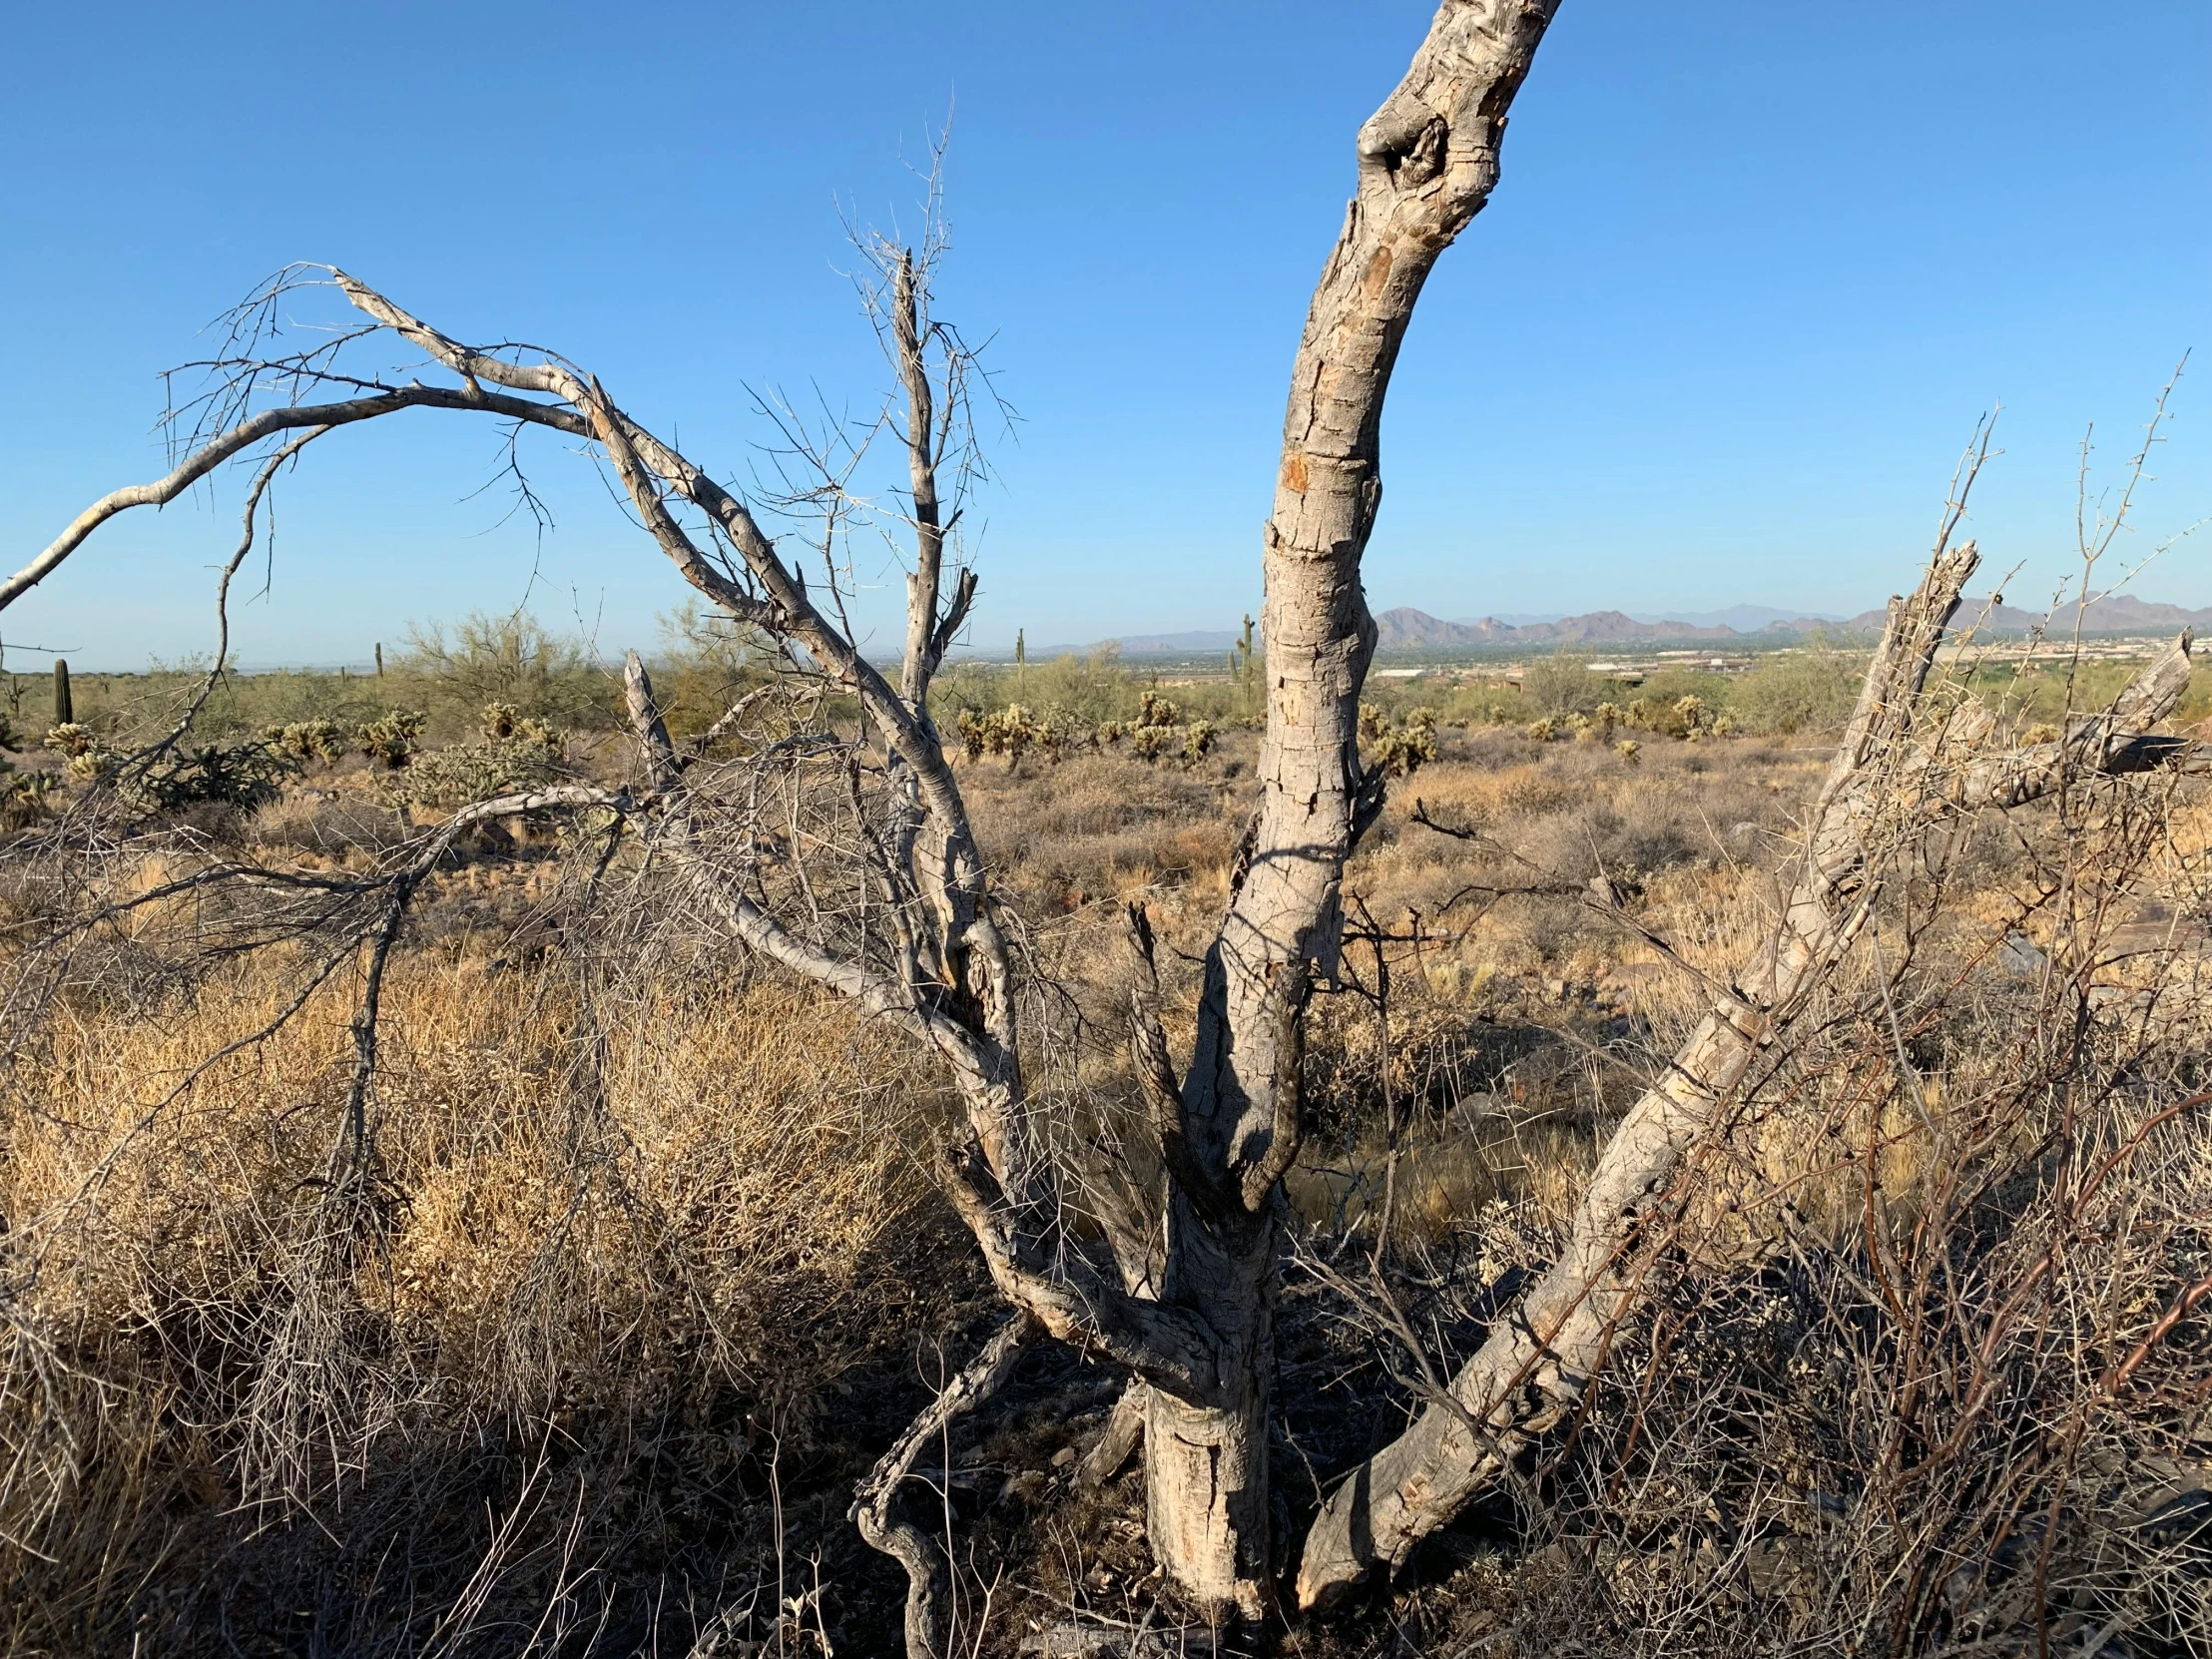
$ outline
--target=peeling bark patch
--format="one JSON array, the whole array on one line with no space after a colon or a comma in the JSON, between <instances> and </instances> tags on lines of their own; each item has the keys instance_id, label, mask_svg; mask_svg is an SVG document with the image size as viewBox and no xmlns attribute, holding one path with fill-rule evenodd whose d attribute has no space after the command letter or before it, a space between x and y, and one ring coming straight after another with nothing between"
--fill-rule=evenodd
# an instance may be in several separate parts
<instances>
[{"instance_id":1,"label":"peeling bark patch","mask_svg":"<svg viewBox=\"0 0 2212 1659\"><path fill-rule=\"evenodd\" d=\"M1308 489L1309 481L1308 463L1303 453L1294 451L1285 458L1281 476L1282 486L1290 490L1302 494Z\"/></svg>"}]
</instances>

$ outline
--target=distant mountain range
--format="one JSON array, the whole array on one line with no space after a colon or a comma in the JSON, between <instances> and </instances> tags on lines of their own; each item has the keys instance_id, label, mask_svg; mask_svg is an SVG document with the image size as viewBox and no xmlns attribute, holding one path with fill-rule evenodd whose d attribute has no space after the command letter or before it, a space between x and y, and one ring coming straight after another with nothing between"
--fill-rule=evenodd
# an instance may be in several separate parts
<instances>
[{"instance_id":1,"label":"distant mountain range","mask_svg":"<svg viewBox=\"0 0 2212 1659\"><path fill-rule=\"evenodd\" d=\"M1776 644L1822 631L1841 638L1875 634L1885 625L1886 611L1878 607L1851 617L1791 612L1761 605L1739 604L1715 611L1633 614L1611 609L1570 616L1520 614L1447 621L1411 607L1392 608L1377 615L1380 651L1393 653L1630 645ZM2212 608L2192 609L2120 595L2093 600L2081 614L2081 632L2091 635L2154 635L2212 628ZM1963 600L1954 627L1972 627L1985 636L2018 636L2044 625L2053 636L2069 636L2075 625L2074 607L2066 605L2050 618L1983 596ZM1194 630L1122 637L1112 643L1125 655L1198 657L1226 653L1241 637L1232 630ZM1055 646L1038 648L1029 655L1036 661L1099 647Z\"/></svg>"},{"instance_id":2,"label":"distant mountain range","mask_svg":"<svg viewBox=\"0 0 2212 1659\"><path fill-rule=\"evenodd\" d=\"M1849 619L1827 613L1794 611L1756 604L1737 604L1721 610L1698 612L1626 613L1635 623L1649 625L1677 623L1700 627L1726 627L1741 633L1753 633L1777 623L1796 624L1814 620L1826 625L1840 625ZM1563 612L1507 613L1486 618L1452 619L1467 626L1486 621L1519 627L1568 621Z\"/></svg>"},{"instance_id":3,"label":"distant mountain range","mask_svg":"<svg viewBox=\"0 0 2212 1659\"><path fill-rule=\"evenodd\" d=\"M1645 620L1614 610L1515 625L1491 616L1468 622L1446 621L1409 607L1398 607L1378 615L1379 647L1383 653L1535 646L1551 647L1639 642L1721 643L1752 638L1755 633L1720 623L1699 623L1675 619ZM1756 633L1802 635L1823 628L1838 630L1848 626L1834 619L1801 617L1765 623Z\"/></svg>"},{"instance_id":4,"label":"distant mountain range","mask_svg":"<svg viewBox=\"0 0 2212 1659\"><path fill-rule=\"evenodd\" d=\"M1117 644L1123 653L1134 655L1193 655L1205 653L1224 653L1241 641L1241 631L1198 630L1150 635L1128 635L1100 644ZM1049 648L1036 654L1037 659L1063 654L1070 650L1097 649L1092 648Z\"/></svg>"},{"instance_id":5,"label":"distant mountain range","mask_svg":"<svg viewBox=\"0 0 2212 1659\"><path fill-rule=\"evenodd\" d=\"M1611 610L1545 620L1510 621L1494 617L1458 622L1443 620L1406 606L1379 614L1379 649L1387 652L1650 643L1719 644L1825 632L1840 636L1876 634L1885 624L1886 610L1874 609L1849 618L1791 613L1743 604L1723 611L1665 617L1637 616ZM2093 600L2079 614L2082 633L2101 636L2175 633L2184 628L2201 630L2212 624L2212 607L2197 610L2120 595ZM1986 596L1963 600L1953 628L1972 628L1987 636L2018 636L2044 626L2054 635L2069 635L2075 627L2075 610L2067 605L2049 619Z\"/></svg>"}]
</instances>

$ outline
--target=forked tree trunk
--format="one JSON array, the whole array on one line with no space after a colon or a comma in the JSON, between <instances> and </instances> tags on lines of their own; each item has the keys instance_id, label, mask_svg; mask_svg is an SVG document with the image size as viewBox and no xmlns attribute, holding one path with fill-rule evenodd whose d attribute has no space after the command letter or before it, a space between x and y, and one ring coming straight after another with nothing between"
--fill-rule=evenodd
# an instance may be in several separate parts
<instances>
[{"instance_id":1,"label":"forked tree trunk","mask_svg":"<svg viewBox=\"0 0 2212 1659\"><path fill-rule=\"evenodd\" d=\"M780 916L752 890L684 857L705 903L753 948L931 1044L955 1076L969 1133L945 1149L944 1182L1003 1293L1049 1334L1130 1367L1150 1387L1151 1532L1168 1575L1216 1619L1259 1618L1272 1602L1268 1435L1283 1175L1298 1151L1299 1027L1309 984L1334 972L1342 866L1382 798L1357 756L1358 704L1375 638L1359 570L1380 502L1379 430L1393 361L1429 271L1495 186L1504 119L1558 0L1443 0L1402 82L1358 135L1358 190L1316 289L1293 370L1279 479L1265 546L1268 723L1261 763L1263 797L1228 913L1206 962L1193 1064L1178 1083L1155 1036L1152 1079L1172 1176L1157 1299L1125 1291L1069 1243L1053 1172L1024 1090L1011 950L998 926L965 805L926 710L925 687L975 593L966 572L940 609L944 533L936 477L956 375L930 394L923 275L906 260L886 269L889 327L906 392L916 558L904 669L894 687L813 596L741 499L618 407L596 379L549 355L462 345L338 271L329 276L360 312L428 355L461 383L384 385L312 370L304 383L348 392L334 401L256 410L208 437L167 477L104 496L0 590L0 610L46 577L110 516L170 500L222 463L287 431L317 435L411 407L474 411L544 426L601 446L644 525L685 578L732 618L798 647L859 701L904 804L875 872L900 935L892 962ZM681 770L645 722L671 851L684 847ZM706 516L735 564L702 545L678 518L679 505Z\"/></svg>"},{"instance_id":2,"label":"forked tree trunk","mask_svg":"<svg viewBox=\"0 0 2212 1659\"><path fill-rule=\"evenodd\" d=\"M1150 1531L1163 1567L1216 1616L1258 1617L1271 1602L1267 1469L1275 1289L1281 1244L1278 1180L1296 1152L1297 1021L1312 974L1334 974L1343 864L1382 801L1378 782L1363 776L1358 753L1359 702L1376 637L1359 572L1381 499L1379 429L1392 365L1428 272L1495 187L1504 120L1558 0L1444 0L1401 83L1358 135L1358 190L1314 294L1293 369L1274 508L1264 538L1268 721L1260 764L1263 797L1240 883L1206 965L1195 1054L1181 1091L1181 1130L1189 1146L1170 1204L1163 1302L1197 1312L1219 1340L1218 1398L1201 1403L1154 1395L1147 1449Z\"/></svg>"}]
</instances>

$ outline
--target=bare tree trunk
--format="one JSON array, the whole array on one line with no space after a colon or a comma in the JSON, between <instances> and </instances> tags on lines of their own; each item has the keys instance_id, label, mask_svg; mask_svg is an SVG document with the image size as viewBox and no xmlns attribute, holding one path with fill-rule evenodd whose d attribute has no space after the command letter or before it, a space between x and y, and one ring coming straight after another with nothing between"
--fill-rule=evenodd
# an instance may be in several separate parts
<instances>
[{"instance_id":1,"label":"bare tree trunk","mask_svg":"<svg viewBox=\"0 0 2212 1659\"><path fill-rule=\"evenodd\" d=\"M1168 1256L1163 1299L1196 1312L1222 1341L1217 1380L1222 1397L1196 1402L1159 1387L1148 1388L1144 1436L1148 1529L1156 1561L1213 1620L1261 1618L1272 1602L1269 1466L1271 1385L1275 1367L1273 1299L1280 1231L1272 1211L1230 1231L1227 1249L1219 1231L1197 1215L1186 1196L1178 1192L1170 1201Z\"/></svg>"},{"instance_id":2,"label":"bare tree trunk","mask_svg":"<svg viewBox=\"0 0 2212 1659\"><path fill-rule=\"evenodd\" d=\"M1219 1339L1218 1398L1201 1403L1155 1388L1147 1428L1148 1503L1152 1543L1165 1568L1215 1616L1258 1617L1269 1606L1267 1435L1280 1227L1276 1183L1297 1153L1296 1027L1312 971L1334 974L1343 863L1381 804L1380 780L1364 777L1358 760L1358 703L1376 639L1359 572L1380 501L1379 427L1394 358L1429 271L1494 188L1505 117L1558 0L1445 0L1401 83L1358 135L1359 188L1315 291L1292 374L1275 505L1265 536L1268 725L1260 764L1263 798L1240 884L1206 964L1196 1051L1180 1093L1184 1158L1173 1159L1163 1303L1195 1312Z\"/></svg>"}]
</instances>

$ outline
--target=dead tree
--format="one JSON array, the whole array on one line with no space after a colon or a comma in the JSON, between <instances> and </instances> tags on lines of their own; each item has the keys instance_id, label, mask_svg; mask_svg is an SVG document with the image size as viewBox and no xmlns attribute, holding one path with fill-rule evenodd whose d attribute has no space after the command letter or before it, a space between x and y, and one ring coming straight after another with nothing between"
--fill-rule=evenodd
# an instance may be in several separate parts
<instances>
[{"instance_id":1,"label":"dead tree","mask_svg":"<svg viewBox=\"0 0 2212 1659\"><path fill-rule=\"evenodd\" d=\"M1444 0L1402 83L1359 133L1359 188L1315 291L1294 367L1274 509L1265 533L1267 716L1260 808L1241 848L1229 907L1205 960L1193 1058L1179 1076L1161 1025L1148 922L1132 912L1134 1050L1167 1170L1161 1248L1122 1225L1097 1249L1073 1226L1025 1071L1016 955L993 907L968 811L928 709L929 686L976 597L972 573L944 570L958 507L945 490L971 356L928 312L929 257L878 246L872 298L900 392L884 419L905 452L910 569L902 660L893 676L867 661L843 617L836 578L814 584L742 497L624 411L596 376L552 352L464 345L342 272L326 274L362 321L301 354L265 352L264 322L313 272L288 272L250 305L168 476L104 496L0 590L0 610L54 572L111 516L171 500L233 459L270 468L338 429L416 408L489 416L581 440L609 465L644 531L706 600L857 704L865 741L817 732L788 760L859 798L872 787L847 905L826 904L808 877L805 834L776 839L753 805L729 806L670 742L641 665L627 686L650 789L641 799L582 789L521 799L512 811L614 809L678 875L682 895L756 951L909 1034L940 1060L962 1104L963 1126L940 1160L941 1179L1015 1316L857 1492L856 1519L910 1570L909 1649L942 1656L943 1558L895 1506L920 1438L989 1391L1036 1329L1125 1366L1140 1384L1116 1422L1126 1432L1141 1400L1151 1543L1168 1576L1215 1619L1259 1618L1272 1604L1268 1466L1275 1309L1286 1223L1280 1183L1301 1148L1302 1019L1311 989L1336 975L1344 865L1383 801L1358 753L1358 702L1376 639L1359 572L1380 503L1379 427L1394 358L1428 273L1494 188L1505 119L1557 0ZM2171 706L2187 667L2186 640L2109 710L2034 751L1951 764L1976 733L1930 726L1924 682L1975 556L1945 535L1920 591L1897 604L1817 808L1797 883L1767 949L1744 968L1604 1152L1561 1260L1414 1425L1331 1497L1303 1553L1300 1600L1325 1603L1448 1518L1516 1448L1573 1407L1634 1297L1642 1217L1731 1093L1864 924L1886 857L1935 813L2022 802L2084 774L2172 763L2175 748L2140 731ZM370 343L398 341L429 362L431 380L350 367ZM820 499L840 512L841 476L830 467Z\"/></svg>"},{"instance_id":2,"label":"dead tree","mask_svg":"<svg viewBox=\"0 0 2212 1659\"><path fill-rule=\"evenodd\" d=\"M1266 532L1268 724L1261 768L1264 792L1229 909L1206 962L1195 1055L1178 1079L1154 1014L1140 1000L1137 1038L1168 1164L1164 1244L1155 1294L1140 1294L1072 1232L1023 1077L1013 953L993 911L970 819L927 710L928 686L976 591L964 570L944 592L945 513L938 494L960 354L927 315L926 266L888 250L877 297L904 399L891 417L909 456L912 556L904 656L895 682L865 659L841 619L835 587L812 587L744 500L624 411L595 376L551 352L463 345L344 273L327 274L366 324L293 356L257 355L259 320L310 273L290 272L243 311L245 346L216 363L217 383L172 473L97 501L0 591L0 609L53 573L108 518L136 506L165 504L228 461L416 407L489 415L585 440L610 464L641 524L689 582L729 618L769 635L858 704L895 803L867 857L879 928L830 929L777 907L739 848L710 846L693 802L668 846L712 911L755 950L906 1030L943 1060L963 1104L966 1130L941 1159L944 1184L1005 1297L1043 1331L1124 1365L1144 1385L1151 1541L1166 1573L1212 1618L1259 1618L1272 1603L1268 1467L1274 1313L1284 1227L1280 1180L1299 1152L1300 1023L1311 983L1334 972L1344 860L1382 806L1381 781L1359 765L1357 707L1375 636L1358 575L1380 501L1379 430L1389 374L1420 289L1436 260L1489 197L1506 116L1557 0L1444 0L1403 81L1359 133L1359 187L1313 299L1293 374L1275 508ZM428 358L440 381L338 370L338 352L394 337ZM650 696L639 696L639 727L653 746ZM652 769L664 798L672 761L664 752ZM922 1606L913 1642L935 1642Z\"/></svg>"},{"instance_id":3,"label":"dead tree","mask_svg":"<svg viewBox=\"0 0 2212 1659\"><path fill-rule=\"evenodd\" d=\"M1390 374L1418 295L1437 259L1484 205L1497 180L1506 116L1558 0L1444 0L1404 78L1358 134L1358 189L1312 299L1293 369L1274 508L1264 536L1267 725L1259 769L1263 794L1227 915L1206 960L1194 1057L1179 1086L1165 1065L1150 1066L1172 1175L1163 1304L1193 1311L1223 1339L1212 1398L1155 1386L1150 1393L1145 1462L1153 1548L1165 1567L1209 1603L1254 1616L1268 1601L1267 1431L1281 1219L1278 1183L1299 1152L1300 1019L1313 979L1335 974L1343 865L1382 806L1382 781L1360 767L1358 704L1376 638L1359 571L1381 501L1380 426ZM1166 1046L1148 1031L1139 1046L1160 1057Z\"/></svg>"}]
</instances>

